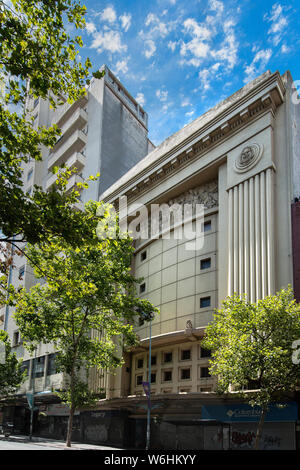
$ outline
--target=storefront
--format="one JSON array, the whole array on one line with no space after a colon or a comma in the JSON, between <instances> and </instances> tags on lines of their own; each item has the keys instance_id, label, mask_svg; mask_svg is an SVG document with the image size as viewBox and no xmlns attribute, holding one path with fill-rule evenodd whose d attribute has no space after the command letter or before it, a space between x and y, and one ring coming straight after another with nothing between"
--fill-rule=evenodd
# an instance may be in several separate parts
<instances>
[{"instance_id":1,"label":"storefront","mask_svg":"<svg viewBox=\"0 0 300 470\"><path fill-rule=\"evenodd\" d=\"M223 423L211 427L205 439L205 449L215 449L219 448L237 450L246 450L253 449L258 424L260 416L260 407L252 407L246 404L227 404L225 405L207 405L202 407L202 419L212 422ZM290 402L282 404L271 404L266 416L260 441L260 449L265 450L296 450L296 425L298 418L298 406L296 402Z\"/></svg>"}]
</instances>

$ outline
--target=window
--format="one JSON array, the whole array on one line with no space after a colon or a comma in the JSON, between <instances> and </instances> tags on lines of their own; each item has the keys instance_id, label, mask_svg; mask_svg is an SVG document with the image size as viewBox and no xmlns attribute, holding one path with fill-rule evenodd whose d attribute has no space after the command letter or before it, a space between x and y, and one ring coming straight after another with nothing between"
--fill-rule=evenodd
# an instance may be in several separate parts
<instances>
[{"instance_id":1,"label":"window","mask_svg":"<svg viewBox=\"0 0 300 470\"><path fill-rule=\"evenodd\" d=\"M201 358L204 358L211 357L211 350L206 349L202 348L201 347L200 354Z\"/></svg>"},{"instance_id":2,"label":"window","mask_svg":"<svg viewBox=\"0 0 300 470\"><path fill-rule=\"evenodd\" d=\"M33 173L33 169L32 169L28 172L27 177L27 181L29 181L32 177Z\"/></svg>"},{"instance_id":3,"label":"window","mask_svg":"<svg viewBox=\"0 0 300 470\"><path fill-rule=\"evenodd\" d=\"M156 373L152 373L151 376L151 383L155 383L156 381Z\"/></svg>"},{"instance_id":4,"label":"window","mask_svg":"<svg viewBox=\"0 0 300 470\"><path fill-rule=\"evenodd\" d=\"M54 354L49 354L48 359L47 375L52 375L57 373L56 365L55 363L56 353L52 353Z\"/></svg>"},{"instance_id":5,"label":"window","mask_svg":"<svg viewBox=\"0 0 300 470\"><path fill-rule=\"evenodd\" d=\"M201 370L201 378L206 378L211 377L210 373L209 372L209 368L207 367L202 367Z\"/></svg>"},{"instance_id":6,"label":"window","mask_svg":"<svg viewBox=\"0 0 300 470\"><path fill-rule=\"evenodd\" d=\"M18 275L19 280L23 280L23 279L25 272L25 266L23 266L19 268L19 277Z\"/></svg>"},{"instance_id":7,"label":"window","mask_svg":"<svg viewBox=\"0 0 300 470\"><path fill-rule=\"evenodd\" d=\"M39 98L36 98L34 101L34 108L38 105L39 101Z\"/></svg>"},{"instance_id":8,"label":"window","mask_svg":"<svg viewBox=\"0 0 300 470\"><path fill-rule=\"evenodd\" d=\"M143 376L142 375L138 375L137 377L136 375L136 384L137 386L142 385L143 380Z\"/></svg>"},{"instance_id":9,"label":"window","mask_svg":"<svg viewBox=\"0 0 300 470\"><path fill-rule=\"evenodd\" d=\"M211 304L211 298L209 297L202 297L204 298L200 298L200 308L206 308L210 306Z\"/></svg>"},{"instance_id":10,"label":"window","mask_svg":"<svg viewBox=\"0 0 300 470\"><path fill-rule=\"evenodd\" d=\"M153 366L157 364L157 360L156 356L151 356L151 365Z\"/></svg>"},{"instance_id":11,"label":"window","mask_svg":"<svg viewBox=\"0 0 300 470\"><path fill-rule=\"evenodd\" d=\"M167 363L172 362L172 352L166 352L168 353L164 353L164 363Z\"/></svg>"},{"instance_id":12,"label":"window","mask_svg":"<svg viewBox=\"0 0 300 470\"><path fill-rule=\"evenodd\" d=\"M19 345L20 341L20 333L19 331L15 331L13 334L13 339L12 344L14 347Z\"/></svg>"},{"instance_id":13,"label":"window","mask_svg":"<svg viewBox=\"0 0 300 470\"><path fill-rule=\"evenodd\" d=\"M211 258L206 258L208 259L203 259L200 264L201 270L210 268L211 266Z\"/></svg>"},{"instance_id":14,"label":"window","mask_svg":"<svg viewBox=\"0 0 300 470\"><path fill-rule=\"evenodd\" d=\"M172 371L164 371L163 376L164 381L172 381Z\"/></svg>"},{"instance_id":15,"label":"window","mask_svg":"<svg viewBox=\"0 0 300 470\"><path fill-rule=\"evenodd\" d=\"M183 380L190 379L190 370L189 368L187 369L181 369L181 379Z\"/></svg>"},{"instance_id":16,"label":"window","mask_svg":"<svg viewBox=\"0 0 300 470\"><path fill-rule=\"evenodd\" d=\"M143 368L143 360L144 359L141 358L137 359L137 368Z\"/></svg>"},{"instance_id":17,"label":"window","mask_svg":"<svg viewBox=\"0 0 300 470\"><path fill-rule=\"evenodd\" d=\"M30 375L29 374L29 368L30 362L28 359L27 361L23 361L21 367L21 372L24 373L22 372L26 371L26 376Z\"/></svg>"},{"instance_id":18,"label":"window","mask_svg":"<svg viewBox=\"0 0 300 470\"><path fill-rule=\"evenodd\" d=\"M32 378L39 378L44 376L44 370L45 360L45 356L41 356L43 357L39 357L33 360L32 374Z\"/></svg>"},{"instance_id":19,"label":"window","mask_svg":"<svg viewBox=\"0 0 300 470\"><path fill-rule=\"evenodd\" d=\"M140 286L140 293L144 293L146 290L146 284L144 283L143 282Z\"/></svg>"},{"instance_id":20,"label":"window","mask_svg":"<svg viewBox=\"0 0 300 470\"><path fill-rule=\"evenodd\" d=\"M211 226L211 221L209 220L210 221L205 221L204 223L203 230L204 228L204 232L210 231L212 227Z\"/></svg>"},{"instance_id":21,"label":"window","mask_svg":"<svg viewBox=\"0 0 300 470\"><path fill-rule=\"evenodd\" d=\"M141 261L145 261L147 257L147 251L145 251L141 253L141 259L140 257Z\"/></svg>"},{"instance_id":22,"label":"window","mask_svg":"<svg viewBox=\"0 0 300 470\"><path fill-rule=\"evenodd\" d=\"M181 360L189 360L191 357L191 350L189 349L185 350L182 350L181 353Z\"/></svg>"}]
</instances>

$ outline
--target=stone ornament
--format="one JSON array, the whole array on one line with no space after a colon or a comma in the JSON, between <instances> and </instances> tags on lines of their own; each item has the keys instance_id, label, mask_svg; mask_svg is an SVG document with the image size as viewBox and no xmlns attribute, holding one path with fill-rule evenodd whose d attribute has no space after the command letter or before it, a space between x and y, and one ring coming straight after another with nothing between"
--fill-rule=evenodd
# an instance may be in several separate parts
<instances>
[{"instance_id":1,"label":"stone ornament","mask_svg":"<svg viewBox=\"0 0 300 470\"><path fill-rule=\"evenodd\" d=\"M174 204L192 204L194 208L198 204L203 204L207 210L208 209L218 206L218 181L216 180L209 183L204 184L198 187L191 189L172 199L168 203L169 206L172 206Z\"/></svg>"},{"instance_id":2,"label":"stone ornament","mask_svg":"<svg viewBox=\"0 0 300 470\"><path fill-rule=\"evenodd\" d=\"M250 144L243 148L242 152L241 153L237 158L235 162L235 171L239 173L242 173L248 171L256 165L261 158L263 151L263 147L261 144L253 143L255 144Z\"/></svg>"}]
</instances>

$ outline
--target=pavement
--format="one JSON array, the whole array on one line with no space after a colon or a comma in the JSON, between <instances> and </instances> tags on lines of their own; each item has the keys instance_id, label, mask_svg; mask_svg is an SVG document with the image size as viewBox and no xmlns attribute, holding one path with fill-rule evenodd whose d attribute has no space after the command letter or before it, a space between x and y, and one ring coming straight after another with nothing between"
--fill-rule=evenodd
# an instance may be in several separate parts
<instances>
[{"instance_id":1,"label":"pavement","mask_svg":"<svg viewBox=\"0 0 300 470\"><path fill-rule=\"evenodd\" d=\"M62 450L107 450L124 450L124 449L113 447L80 443L77 442L71 443L71 448L66 447L65 441L44 438L38 437L33 436L30 442L29 436L21 435L11 435L8 437L4 437L6 436L0 434L0 442L6 441L11 442L33 444L37 446L44 446L51 447Z\"/></svg>"}]
</instances>

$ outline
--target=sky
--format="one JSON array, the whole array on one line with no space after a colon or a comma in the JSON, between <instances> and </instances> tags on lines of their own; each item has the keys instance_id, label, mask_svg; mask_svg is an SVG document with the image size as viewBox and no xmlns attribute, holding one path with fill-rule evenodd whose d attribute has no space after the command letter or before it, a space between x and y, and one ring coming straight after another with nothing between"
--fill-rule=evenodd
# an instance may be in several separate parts
<instances>
[{"instance_id":1,"label":"sky","mask_svg":"<svg viewBox=\"0 0 300 470\"><path fill-rule=\"evenodd\" d=\"M300 0L285 1L253 0L151 0L113 0L108 2L96 0L81 0L87 7L85 30L81 33L84 45L80 50L80 59L90 58L95 72L103 63L108 66L148 114L149 139L156 145L224 99L267 70L284 72L289 69L294 80L300 80Z\"/></svg>"}]
</instances>

